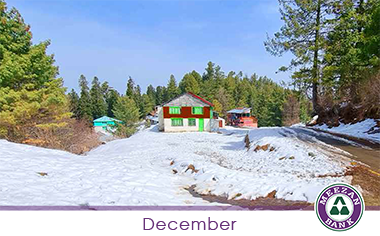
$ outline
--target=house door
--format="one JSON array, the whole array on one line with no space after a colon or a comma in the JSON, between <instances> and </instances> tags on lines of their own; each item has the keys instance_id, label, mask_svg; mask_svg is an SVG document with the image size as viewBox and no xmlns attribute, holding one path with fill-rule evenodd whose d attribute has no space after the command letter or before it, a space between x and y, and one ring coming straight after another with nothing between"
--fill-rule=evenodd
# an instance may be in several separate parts
<instances>
[{"instance_id":1,"label":"house door","mask_svg":"<svg viewBox=\"0 0 380 236\"><path fill-rule=\"evenodd\" d=\"M204 119L202 118L200 119L199 120L199 131L204 131Z\"/></svg>"}]
</instances>

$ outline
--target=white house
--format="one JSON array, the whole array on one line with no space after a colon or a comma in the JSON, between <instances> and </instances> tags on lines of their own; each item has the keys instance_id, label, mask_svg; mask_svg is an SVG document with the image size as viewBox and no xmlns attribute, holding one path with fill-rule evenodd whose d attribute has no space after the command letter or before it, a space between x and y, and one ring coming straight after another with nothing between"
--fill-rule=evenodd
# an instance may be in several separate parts
<instances>
[{"instance_id":1,"label":"white house","mask_svg":"<svg viewBox=\"0 0 380 236\"><path fill-rule=\"evenodd\" d=\"M162 108L159 114L159 131L170 132L199 131L199 132L206 131L214 131L215 124L213 123L217 122L213 119L213 104L198 96L192 93L188 92L175 98L167 103L162 105Z\"/></svg>"}]
</instances>

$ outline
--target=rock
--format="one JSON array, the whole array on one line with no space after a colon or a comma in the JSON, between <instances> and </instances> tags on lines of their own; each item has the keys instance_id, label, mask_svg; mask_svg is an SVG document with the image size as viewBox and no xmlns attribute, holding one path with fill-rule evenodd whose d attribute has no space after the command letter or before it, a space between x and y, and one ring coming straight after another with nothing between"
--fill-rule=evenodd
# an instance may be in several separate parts
<instances>
[{"instance_id":1,"label":"rock","mask_svg":"<svg viewBox=\"0 0 380 236\"><path fill-rule=\"evenodd\" d=\"M265 197L270 198L275 198L275 196L277 192L276 190L271 191L273 192L267 193L269 194Z\"/></svg>"},{"instance_id":2,"label":"rock","mask_svg":"<svg viewBox=\"0 0 380 236\"><path fill-rule=\"evenodd\" d=\"M272 146L269 151L271 152L275 150L274 146L273 148Z\"/></svg>"},{"instance_id":3,"label":"rock","mask_svg":"<svg viewBox=\"0 0 380 236\"><path fill-rule=\"evenodd\" d=\"M310 152L309 151L308 156L313 157L317 156L313 153L311 152Z\"/></svg>"},{"instance_id":4,"label":"rock","mask_svg":"<svg viewBox=\"0 0 380 236\"><path fill-rule=\"evenodd\" d=\"M188 171L190 169L194 171L195 169L194 165L192 164L190 164L187 169Z\"/></svg>"},{"instance_id":5,"label":"rock","mask_svg":"<svg viewBox=\"0 0 380 236\"><path fill-rule=\"evenodd\" d=\"M290 156L289 159L292 160L296 158L294 156Z\"/></svg>"},{"instance_id":6,"label":"rock","mask_svg":"<svg viewBox=\"0 0 380 236\"><path fill-rule=\"evenodd\" d=\"M177 170L173 169L172 170L173 174L177 174L179 172Z\"/></svg>"},{"instance_id":7,"label":"rock","mask_svg":"<svg viewBox=\"0 0 380 236\"><path fill-rule=\"evenodd\" d=\"M42 172L38 172L36 173L42 176L48 176L48 173Z\"/></svg>"},{"instance_id":8,"label":"rock","mask_svg":"<svg viewBox=\"0 0 380 236\"><path fill-rule=\"evenodd\" d=\"M170 167L171 166L174 164L174 160L173 159L170 163Z\"/></svg>"},{"instance_id":9,"label":"rock","mask_svg":"<svg viewBox=\"0 0 380 236\"><path fill-rule=\"evenodd\" d=\"M318 116L319 115L314 116L306 125L308 126L312 126L317 124Z\"/></svg>"},{"instance_id":10,"label":"rock","mask_svg":"<svg viewBox=\"0 0 380 236\"><path fill-rule=\"evenodd\" d=\"M267 151L269 147L269 144L267 144L262 146L261 145L261 149L264 151Z\"/></svg>"},{"instance_id":11,"label":"rock","mask_svg":"<svg viewBox=\"0 0 380 236\"><path fill-rule=\"evenodd\" d=\"M282 160L286 158L287 157L283 157L279 158L279 160Z\"/></svg>"},{"instance_id":12,"label":"rock","mask_svg":"<svg viewBox=\"0 0 380 236\"><path fill-rule=\"evenodd\" d=\"M198 173L199 170L196 170L194 166L195 165L190 164L185 171L186 173L189 169L192 170L192 173L195 173L193 172Z\"/></svg>"},{"instance_id":13,"label":"rock","mask_svg":"<svg viewBox=\"0 0 380 236\"><path fill-rule=\"evenodd\" d=\"M260 150L267 151L270 146L270 144L266 144L262 146L258 145L255 147L254 151L256 152Z\"/></svg>"},{"instance_id":14,"label":"rock","mask_svg":"<svg viewBox=\"0 0 380 236\"><path fill-rule=\"evenodd\" d=\"M254 150L256 152L260 150L261 148L261 146L259 145L257 145Z\"/></svg>"},{"instance_id":15,"label":"rock","mask_svg":"<svg viewBox=\"0 0 380 236\"><path fill-rule=\"evenodd\" d=\"M240 193L238 193L235 195L230 199L234 199L233 200L243 195Z\"/></svg>"}]
</instances>

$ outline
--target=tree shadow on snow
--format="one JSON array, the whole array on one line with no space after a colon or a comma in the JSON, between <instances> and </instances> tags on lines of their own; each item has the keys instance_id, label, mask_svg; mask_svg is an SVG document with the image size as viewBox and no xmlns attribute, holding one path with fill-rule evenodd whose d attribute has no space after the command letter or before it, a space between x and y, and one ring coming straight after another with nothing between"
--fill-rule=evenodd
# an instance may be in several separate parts
<instances>
[{"instance_id":1,"label":"tree shadow on snow","mask_svg":"<svg viewBox=\"0 0 380 236\"><path fill-rule=\"evenodd\" d=\"M149 132L153 132L158 133L160 132L159 129L158 125L154 125L153 127L149 128Z\"/></svg>"},{"instance_id":2,"label":"tree shadow on snow","mask_svg":"<svg viewBox=\"0 0 380 236\"><path fill-rule=\"evenodd\" d=\"M244 148L244 144L243 140L235 142L229 142L225 144L228 144L221 147L225 150L243 150Z\"/></svg>"}]
</instances>

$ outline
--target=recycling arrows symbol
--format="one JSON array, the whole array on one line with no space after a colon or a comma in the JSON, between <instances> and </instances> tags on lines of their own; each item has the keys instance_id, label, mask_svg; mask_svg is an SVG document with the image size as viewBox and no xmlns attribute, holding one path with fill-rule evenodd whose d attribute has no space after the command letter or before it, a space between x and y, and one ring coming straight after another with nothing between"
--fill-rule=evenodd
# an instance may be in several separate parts
<instances>
[{"instance_id":1,"label":"recycling arrows symbol","mask_svg":"<svg viewBox=\"0 0 380 236\"><path fill-rule=\"evenodd\" d=\"M332 215L349 215L350 212L349 211L344 200L341 196L338 196L335 201L333 205L335 205L331 208L330 213ZM336 205L340 202L339 201L341 202L343 206L340 211L338 209Z\"/></svg>"}]
</instances>

